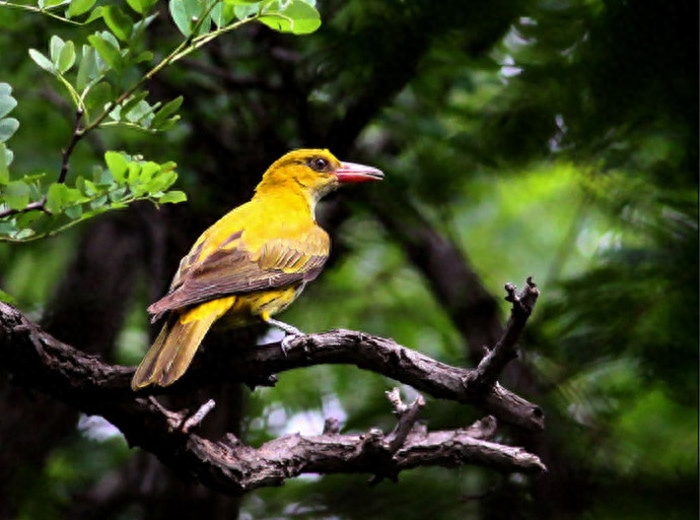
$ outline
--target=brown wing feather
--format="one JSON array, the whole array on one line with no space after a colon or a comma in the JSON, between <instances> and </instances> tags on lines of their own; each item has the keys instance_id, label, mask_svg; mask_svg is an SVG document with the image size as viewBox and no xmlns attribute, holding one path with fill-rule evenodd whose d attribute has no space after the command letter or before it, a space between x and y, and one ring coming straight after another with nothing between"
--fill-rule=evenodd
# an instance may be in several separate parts
<instances>
[{"instance_id":1,"label":"brown wing feather","mask_svg":"<svg viewBox=\"0 0 700 520\"><path fill-rule=\"evenodd\" d=\"M327 234L319 228L315 227L302 239L276 239L266 242L258 251L252 252L248 251L242 237L236 249L223 249L225 243L201 262L197 263L189 261L198 254L194 251L182 260L180 268L174 280L168 295L151 305L148 310L157 320L164 312L189 306L225 296L273 289L311 281L320 273L328 257L329 242Z\"/></svg>"}]
</instances>

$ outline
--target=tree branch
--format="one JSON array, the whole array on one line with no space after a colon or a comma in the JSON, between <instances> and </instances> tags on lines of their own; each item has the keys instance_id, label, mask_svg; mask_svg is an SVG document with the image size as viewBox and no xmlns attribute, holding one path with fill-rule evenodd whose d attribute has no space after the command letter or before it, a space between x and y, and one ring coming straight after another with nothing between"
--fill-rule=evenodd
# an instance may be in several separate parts
<instances>
[{"instance_id":1,"label":"tree branch","mask_svg":"<svg viewBox=\"0 0 700 520\"><path fill-rule=\"evenodd\" d=\"M517 357L517 341L533 309L539 295L539 290L531 277L528 277L525 288L519 295L514 285L509 283L505 287L507 293L506 300L512 303L511 314L502 337L491 350L488 349L475 370L471 372L469 376L472 384L479 391L487 391L496 381L500 374L508 363Z\"/></svg>"},{"instance_id":2,"label":"tree branch","mask_svg":"<svg viewBox=\"0 0 700 520\"><path fill-rule=\"evenodd\" d=\"M395 393L390 399L399 416L397 427L387 436L377 429L361 434L337 434L337 428L330 427L322 434L314 436L288 435L269 442L258 449L243 445L230 433L220 442L207 440L191 432L214 405L208 402L193 415L168 410L146 395L179 391L235 378L251 385L269 384L276 372L323 363L350 363L394 378L438 397L476 405L502 420L531 429L541 428L543 419L540 409L495 384L487 393L474 392L471 371L448 366L397 344L391 340L353 331L335 331L294 338L285 355L278 344L234 351L229 365L218 369L199 359L180 382L166 389L150 388L135 395L128 387L134 368L109 365L53 338L11 306L0 302L0 364L10 375L15 384L46 393L89 414L101 415L120 429L130 443L153 453L182 476L194 479L215 490L233 495L239 495L257 487L279 485L286 479L306 472L327 473L372 473L378 478L394 478L403 470L426 465L450 466L477 464L505 472L539 472L545 469L537 457L521 449L482 440L495 431L495 419L487 418L467 429L427 432L416 424L418 412L423 406L422 396L410 405L404 405Z\"/></svg>"}]
</instances>

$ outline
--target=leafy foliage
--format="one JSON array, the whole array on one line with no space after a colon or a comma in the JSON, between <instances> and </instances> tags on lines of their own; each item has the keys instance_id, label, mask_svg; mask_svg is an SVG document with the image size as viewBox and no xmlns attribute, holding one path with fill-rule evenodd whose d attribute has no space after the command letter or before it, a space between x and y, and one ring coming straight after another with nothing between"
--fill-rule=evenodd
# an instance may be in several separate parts
<instances>
[{"instance_id":1,"label":"leafy foliage","mask_svg":"<svg viewBox=\"0 0 700 520\"><path fill-rule=\"evenodd\" d=\"M37 66L53 76L63 87L77 114L72 139L63 156L62 169L56 182L48 182L46 173L10 176L9 168L14 156L4 144L18 128L19 120L5 116L17 105L8 84L0 83L0 241L26 241L57 233L72 225L110 209L121 208L135 201L145 199L163 203L185 201L184 192L166 192L175 181L174 164L138 163L134 161L123 167L104 169L95 167L89 180L86 175L77 175L72 186L66 184L68 162L76 144L91 132L109 127L124 127L152 133L165 132L176 124L183 97L179 96L165 103L148 101L149 92L144 88L145 82L162 69L179 60L218 36L255 20L283 33L306 34L315 31L320 26L320 17L313 5L302 0L253 2L231 0L225 1L173 0L169 3L171 16L184 38L173 50L143 73L139 69L142 64L152 64L155 53L142 47L144 33L157 16L153 10L157 3L150 0L134 0L127 2L133 13L116 4L95 6L94 0L75 0L58 2L40 2L38 7L5 2L0 6L39 12L69 23L87 25L102 19L107 29L92 33L77 43L54 34L50 38L47 54L34 48L28 49L29 56ZM135 74L137 78L124 88L122 80ZM114 153L107 152L108 164L118 162ZM62 16L56 13L67 6Z\"/></svg>"}]
</instances>

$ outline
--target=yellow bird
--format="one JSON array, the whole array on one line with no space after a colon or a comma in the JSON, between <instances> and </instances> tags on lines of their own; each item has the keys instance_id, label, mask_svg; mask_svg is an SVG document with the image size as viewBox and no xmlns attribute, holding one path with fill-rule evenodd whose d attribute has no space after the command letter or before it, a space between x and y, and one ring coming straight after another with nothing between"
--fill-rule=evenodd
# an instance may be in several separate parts
<instances>
[{"instance_id":1,"label":"yellow bird","mask_svg":"<svg viewBox=\"0 0 700 520\"><path fill-rule=\"evenodd\" d=\"M154 322L165 316L165 324L137 369L131 383L134 390L151 385L167 386L176 381L187 369L208 330L219 319L229 327L243 327L262 321L279 327L291 334L301 334L298 330L271 317L293 302L307 283L317 277L328 258L330 243L327 233L316 223L314 211L317 201L343 184L383 179L383 173L374 167L339 161L326 149L299 149L286 154L271 165L256 188L252 199L228 213L203 233L180 263L167 295L147 308Z\"/></svg>"}]
</instances>

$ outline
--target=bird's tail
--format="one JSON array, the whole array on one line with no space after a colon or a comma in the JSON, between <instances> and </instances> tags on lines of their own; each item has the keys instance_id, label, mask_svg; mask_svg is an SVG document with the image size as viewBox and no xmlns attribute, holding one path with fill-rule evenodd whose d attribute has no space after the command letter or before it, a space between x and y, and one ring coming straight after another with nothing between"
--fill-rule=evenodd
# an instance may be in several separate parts
<instances>
[{"instance_id":1,"label":"bird's tail","mask_svg":"<svg viewBox=\"0 0 700 520\"><path fill-rule=\"evenodd\" d=\"M138 367L131 382L131 389L136 390L152 384L160 386L168 386L181 377L189 366L199 346L210 327L224 313L219 309L212 309L212 312L197 312L196 319L188 319L188 315L171 314L151 347Z\"/></svg>"}]
</instances>

